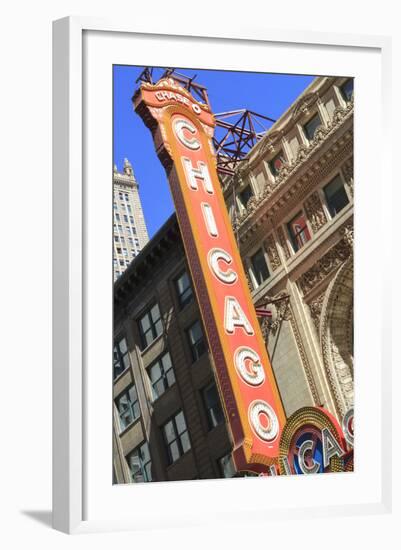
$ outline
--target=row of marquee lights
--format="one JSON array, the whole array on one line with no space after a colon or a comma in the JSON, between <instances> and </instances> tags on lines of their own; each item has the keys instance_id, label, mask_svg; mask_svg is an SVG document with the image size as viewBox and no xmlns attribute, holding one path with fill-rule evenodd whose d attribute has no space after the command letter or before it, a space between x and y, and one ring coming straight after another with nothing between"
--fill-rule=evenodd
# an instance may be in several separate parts
<instances>
[{"instance_id":1,"label":"row of marquee lights","mask_svg":"<svg viewBox=\"0 0 401 550\"><path fill-rule=\"evenodd\" d=\"M225 220L226 212L215 168L211 159L214 154L210 138L214 123L213 117L207 107L196 102L187 90L181 89L172 79L165 79L155 85L143 84L134 97L135 108L152 132L159 157L161 149L168 152L169 162L162 161L168 172L175 202L182 199L185 215L188 216L190 229L182 223L182 209L176 208L184 243L190 231L195 241L204 240L204 249L197 243L196 252L203 271L203 275L209 284L208 289L210 303L214 303L212 293L221 299L224 316L220 319L220 310L214 306L213 313L223 324L223 334L218 327L220 341L225 340L225 366L233 381L229 366L233 364L235 373L240 381L240 408L245 404L246 413L240 419L246 418L256 439L251 446L257 450L245 460L235 460L238 469L257 463L265 466L257 471L274 475L278 473L275 465L279 465L281 474L294 473L286 456L279 458L283 429L288 426L259 327L254 313L249 290L238 251L229 221ZM333 457L341 457L346 453L344 438L340 428L325 418L322 423L317 422L323 451L323 468L327 468ZM315 442L305 438L297 451L300 473L315 473L321 467L312 457ZM182 195L174 193L175 181L168 166L172 158ZM234 448L249 448L249 440L234 437ZM347 442L351 445L348 413L345 433ZM228 414L228 421L234 434L235 424ZM225 406L227 396L220 386L220 392ZM195 290L198 282L193 274ZM226 349L231 349L231 357L227 355ZM330 415L320 409L319 414ZM204 304L199 299L201 310ZM206 325L206 332L212 329ZM190 268L192 260L188 257ZM206 259L203 263L203 251ZM185 196L190 197L186 203Z\"/></svg>"}]
</instances>

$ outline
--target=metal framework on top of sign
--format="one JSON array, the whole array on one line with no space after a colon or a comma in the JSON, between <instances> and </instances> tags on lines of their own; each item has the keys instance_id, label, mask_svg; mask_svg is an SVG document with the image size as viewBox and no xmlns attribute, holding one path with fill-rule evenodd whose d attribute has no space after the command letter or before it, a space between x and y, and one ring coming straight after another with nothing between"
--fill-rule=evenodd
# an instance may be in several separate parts
<instances>
[{"instance_id":1,"label":"metal framework on top of sign","mask_svg":"<svg viewBox=\"0 0 401 550\"><path fill-rule=\"evenodd\" d=\"M269 471L269 467L278 464L280 438L286 419L251 297L242 263L226 208L216 170L216 158L212 142L215 120L208 106L196 101L189 92L168 76L155 84L143 83L133 97L135 109L152 132L157 154L166 170L170 184L186 254L216 372L219 390L234 442L233 459L238 470Z\"/></svg>"}]
</instances>

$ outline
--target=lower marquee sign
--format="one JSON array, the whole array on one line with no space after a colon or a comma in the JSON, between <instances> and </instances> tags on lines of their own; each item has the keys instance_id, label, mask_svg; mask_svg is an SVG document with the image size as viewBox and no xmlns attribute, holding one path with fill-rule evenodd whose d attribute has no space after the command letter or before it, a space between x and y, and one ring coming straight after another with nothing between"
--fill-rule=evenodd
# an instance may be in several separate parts
<instances>
[{"instance_id":1,"label":"lower marquee sign","mask_svg":"<svg viewBox=\"0 0 401 550\"><path fill-rule=\"evenodd\" d=\"M289 417L283 431L280 443L280 449L279 470L281 475L304 474L312 474L330 472L352 471L353 467L353 409L349 410L345 416L341 428L334 416L324 409L315 407L305 407L298 410ZM271 468L270 475L277 475L277 470Z\"/></svg>"}]
</instances>

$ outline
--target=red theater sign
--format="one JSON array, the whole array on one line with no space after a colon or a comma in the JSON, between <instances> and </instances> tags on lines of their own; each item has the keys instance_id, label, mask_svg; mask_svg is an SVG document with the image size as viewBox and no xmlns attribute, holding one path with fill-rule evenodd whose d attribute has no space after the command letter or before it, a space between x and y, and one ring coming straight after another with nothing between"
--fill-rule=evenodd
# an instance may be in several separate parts
<instances>
[{"instance_id":1,"label":"red theater sign","mask_svg":"<svg viewBox=\"0 0 401 550\"><path fill-rule=\"evenodd\" d=\"M246 278L217 175L215 155L211 139L214 131L214 117L207 106L195 101L189 92L181 87L171 78L160 80L156 85L142 84L133 98L135 109L152 132L157 153L166 170L169 179L185 250L200 308L206 333L216 370L220 394L234 441L233 457L238 470L262 471L278 461L280 436L285 422L285 416L252 301Z\"/></svg>"}]
</instances>

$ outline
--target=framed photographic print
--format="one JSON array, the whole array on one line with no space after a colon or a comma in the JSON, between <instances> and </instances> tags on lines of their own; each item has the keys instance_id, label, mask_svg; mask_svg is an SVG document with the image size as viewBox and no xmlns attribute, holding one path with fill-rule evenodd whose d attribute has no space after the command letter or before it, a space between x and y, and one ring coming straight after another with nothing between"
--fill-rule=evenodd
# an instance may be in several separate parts
<instances>
[{"instance_id":1,"label":"framed photographic print","mask_svg":"<svg viewBox=\"0 0 401 550\"><path fill-rule=\"evenodd\" d=\"M386 112L386 67L389 45L386 39L230 31L209 37L159 33L90 19L68 18L54 23L54 526L69 533L96 530L182 526L221 521L246 521L318 514L327 509L338 515L386 511L391 471L386 469L384 420L389 403L382 400L391 376L384 335L370 340L372 318L370 296L382 296L385 262L372 269L370 251L378 245L385 218L375 206L387 191L383 156L384 138L373 142L368 136L382 135ZM376 334L385 334L382 310L374 310Z\"/></svg>"}]
</instances>

